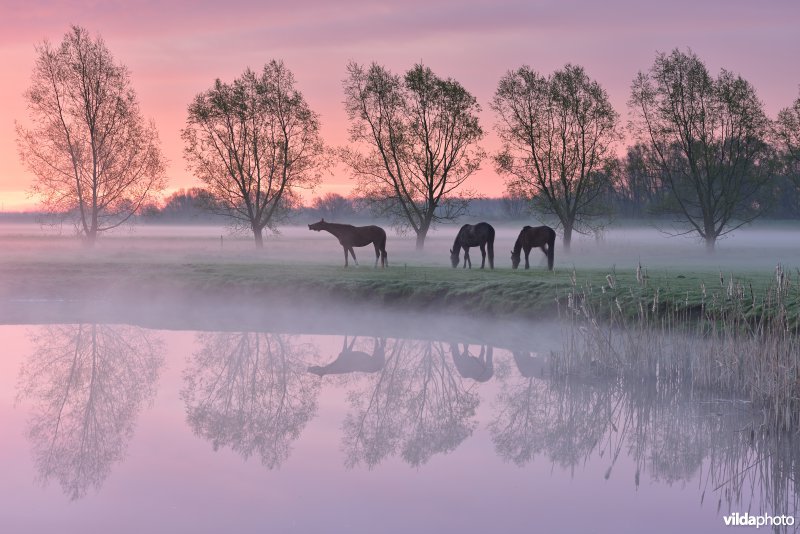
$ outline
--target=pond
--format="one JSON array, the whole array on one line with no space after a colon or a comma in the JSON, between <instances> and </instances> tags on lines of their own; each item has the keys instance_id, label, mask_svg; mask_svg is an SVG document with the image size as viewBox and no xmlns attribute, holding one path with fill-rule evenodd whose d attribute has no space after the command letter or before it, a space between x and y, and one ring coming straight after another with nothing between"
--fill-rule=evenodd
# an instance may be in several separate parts
<instances>
[{"instance_id":1,"label":"pond","mask_svg":"<svg viewBox=\"0 0 800 534\"><path fill-rule=\"evenodd\" d=\"M561 326L554 322L486 324L475 320L446 321L423 315L320 313L309 322L307 310L288 311L275 320L252 319L237 330L230 322L188 321L189 309L171 321L142 317L107 324L91 313L49 316L44 322L0 326L0 417L4 438L0 453L0 532L8 532L620 532L724 532L726 515L795 516L800 455L788 436L766 430L761 415L746 403L645 380L625 380L591 373L558 373Z\"/></svg>"}]
</instances>

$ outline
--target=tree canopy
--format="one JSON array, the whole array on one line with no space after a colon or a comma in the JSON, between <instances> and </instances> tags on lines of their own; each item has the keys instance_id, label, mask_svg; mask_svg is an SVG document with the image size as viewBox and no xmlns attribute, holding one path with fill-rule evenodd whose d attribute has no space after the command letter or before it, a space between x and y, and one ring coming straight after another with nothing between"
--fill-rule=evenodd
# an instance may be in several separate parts
<instances>
[{"instance_id":1,"label":"tree canopy","mask_svg":"<svg viewBox=\"0 0 800 534\"><path fill-rule=\"evenodd\" d=\"M484 135L478 121L479 106L475 98L458 81L441 78L420 63L408 71L403 78L374 63L368 68L350 62L344 84L346 109L351 122L350 137L355 145L341 150L341 157L357 180L357 194L368 200L376 212L392 217L399 227L412 229L417 236L417 248L422 248L428 232L437 222L454 219L465 212L471 192L460 189L470 175L478 169L485 152L476 144Z\"/></svg>"},{"instance_id":2,"label":"tree canopy","mask_svg":"<svg viewBox=\"0 0 800 534\"><path fill-rule=\"evenodd\" d=\"M751 221L761 213L761 206L755 201L757 193L769 177L771 153L767 140L769 121L752 85L741 77L723 69L716 78L712 77L703 62L691 51L683 52L676 49L669 54L659 53L649 71L638 73L632 84L630 104L633 116L631 131L652 150L653 173L658 172L671 192L671 204L665 208L677 215L679 224L688 226L685 233L695 233L705 240L707 248L712 251L719 237Z\"/></svg>"},{"instance_id":3,"label":"tree canopy","mask_svg":"<svg viewBox=\"0 0 800 534\"><path fill-rule=\"evenodd\" d=\"M75 223L78 233L93 244L99 233L112 229L128 221L142 205L165 187L164 162L155 125L143 119L127 68L116 61L100 36L94 38L83 28L74 25L57 47L46 41L36 47L37 55L30 88L25 93L30 116L30 126L17 124L18 145L22 160L36 176L32 191L42 197L46 211L70 217Z\"/></svg>"},{"instance_id":4,"label":"tree canopy","mask_svg":"<svg viewBox=\"0 0 800 534\"><path fill-rule=\"evenodd\" d=\"M181 131L185 144L184 154L191 170L206 186L223 210L234 222L251 230L257 247L263 247L263 232L265 228L275 229L296 202L297 188L312 188L317 185L326 162L318 115L312 111L302 95L295 87L294 77L283 62L272 60L258 73L248 69L229 85L217 79L212 88L199 94L189 106L186 127Z\"/></svg>"},{"instance_id":5,"label":"tree canopy","mask_svg":"<svg viewBox=\"0 0 800 534\"><path fill-rule=\"evenodd\" d=\"M507 189L513 195L526 197L543 212L556 215L562 228L565 248L569 247L573 231L592 227L597 217L607 211L600 201L611 184L610 168L614 160L612 147L617 138L618 117L599 83L590 79L581 66L568 65L549 76L544 76L525 66L506 74L500 81L491 105L498 118L497 131L503 145L495 158L497 172L507 177Z\"/></svg>"}]
</instances>

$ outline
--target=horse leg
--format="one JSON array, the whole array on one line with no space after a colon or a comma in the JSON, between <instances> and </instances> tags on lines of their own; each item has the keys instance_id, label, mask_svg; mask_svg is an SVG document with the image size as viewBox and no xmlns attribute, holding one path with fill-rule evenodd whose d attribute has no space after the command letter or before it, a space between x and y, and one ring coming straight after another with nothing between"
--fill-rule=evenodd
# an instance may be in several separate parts
<instances>
[{"instance_id":1,"label":"horse leg","mask_svg":"<svg viewBox=\"0 0 800 534\"><path fill-rule=\"evenodd\" d=\"M356 258L353 247L351 247L353 246L349 247L350 254L351 254L355 265L357 266L359 265Z\"/></svg>"},{"instance_id":2,"label":"horse leg","mask_svg":"<svg viewBox=\"0 0 800 534\"><path fill-rule=\"evenodd\" d=\"M380 256L380 251L377 243L378 242L374 243L375 254L376 256L374 268L377 268L378 263Z\"/></svg>"},{"instance_id":3,"label":"horse leg","mask_svg":"<svg viewBox=\"0 0 800 534\"><path fill-rule=\"evenodd\" d=\"M345 266L346 267L348 267L348 249L345 247L343 247L344 252Z\"/></svg>"},{"instance_id":4,"label":"horse leg","mask_svg":"<svg viewBox=\"0 0 800 534\"><path fill-rule=\"evenodd\" d=\"M484 269L485 265L486 257L486 253L485 244L483 244L479 246L481 252L482 258L481 269Z\"/></svg>"},{"instance_id":5,"label":"horse leg","mask_svg":"<svg viewBox=\"0 0 800 534\"><path fill-rule=\"evenodd\" d=\"M487 247L489 263L491 269L494 269L494 259L493 240L491 240L487 242Z\"/></svg>"},{"instance_id":6,"label":"horse leg","mask_svg":"<svg viewBox=\"0 0 800 534\"><path fill-rule=\"evenodd\" d=\"M529 260L529 256L532 249L531 248L527 248L525 251L525 268L526 270L530 268Z\"/></svg>"},{"instance_id":7,"label":"horse leg","mask_svg":"<svg viewBox=\"0 0 800 534\"><path fill-rule=\"evenodd\" d=\"M466 268L467 267L467 263L469 263L469 267L471 270L471 260L469 256L469 250L468 248L464 248L464 266L462 267Z\"/></svg>"}]
</instances>

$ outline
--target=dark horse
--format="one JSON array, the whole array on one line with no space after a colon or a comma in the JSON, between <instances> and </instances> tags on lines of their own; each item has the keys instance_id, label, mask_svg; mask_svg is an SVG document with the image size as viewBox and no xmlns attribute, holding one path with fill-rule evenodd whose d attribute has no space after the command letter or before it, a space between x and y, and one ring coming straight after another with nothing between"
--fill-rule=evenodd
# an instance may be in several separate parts
<instances>
[{"instance_id":1,"label":"dark horse","mask_svg":"<svg viewBox=\"0 0 800 534\"><path fill-rule=\"evenodd\" d=\"M388 266L386 247L386 233L381 227L372 225L368 226L358 227L346 224L341 224L325 222L323 218L320 222L307 225L310 230L319 231L324 230L334 235L343 247L344 251L345 267L348 267L348 250L357 266L358 264L353 248L365 246L371 243L374 245L376 257L375 264L376 268L380 258L382 267Z\"/></svg>"},{"instance_id":2,"label":"dark horse","mask_svg":"<svg viewBox=\"0 0 800 534\"><path fill-rule=\"evenodd\" d=\"M529 259L529 255L532 248L536 247L540 247L547 257L549 270L553 270L554 254L554 246L556 235L555 231L551 228L547 226L532 227L530 226L524 226L517 239L511 254L512 266L516 270L520 262L520 252L523 248L525 255L525 269L530 269Z\"/></svg>"},{"instance_id":3,"label":"dark horse","mask_svg":"<svg viewBox=\"0 0 800 534\"><path fill-rule=\"evenodd\" d=\"M477 357L472 355L469 351L469 346L464 343L463 350L459 350L458 344L451 343L450 347L453 361L459 374L464 378L469 378L479 382L487 382L493 375L493 346L481 345L480 353Z\"/></svg>"},{"instance_id":4,"label":"dark horse","mask_svg":"<svg viewBox=\"0 0 800 534\"><path fill-rule=\"evenodd\" d=\"M456 238L450 251L450 257L453 268L456 268L459 262L460 250L464 248L464 268L466 268L468 263L471 269L471 261L469 255L469 248L477 246L480 247L482 257L481 270L485 265L486 256L488 248L489 263L490 268L494 269L494 254L493 247L495 235L495 230L491 225L485 222L481 222L475 225L466 224L462 226Z\"/></svg>"},{"instance_id":5,"label":"dark horse","mask_svg":"<svg viewBox=\"0 0 800 534\"><path fill-rule=\"evenodd\" d=\"M353 347L357 338L358 337L354 337L348 347L347 336L345 336L342 350L339 354L336 360L324 366L312 366L308 367L308 371L321 377L330 374L343 374L355 372L375 373L383 369L385 362L385 353L386 339L382 338L375 338L372 355L362 351L354 351Z\"/></svg>"}]
</instances>

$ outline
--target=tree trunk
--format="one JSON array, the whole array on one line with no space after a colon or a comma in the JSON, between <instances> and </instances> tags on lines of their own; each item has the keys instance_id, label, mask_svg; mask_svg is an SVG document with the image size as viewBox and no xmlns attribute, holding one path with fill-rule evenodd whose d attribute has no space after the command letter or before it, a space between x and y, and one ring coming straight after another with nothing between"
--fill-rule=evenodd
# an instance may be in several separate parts
<instances>
[{"instance_id":1,"label":"tree trunk","mask_svg":"<svg viewBox=\"0 0 800 534\"><path fill-rule=\"evenodd\" d=\"M712 255L715 251L715 247L716 237L711 234L707 234L705 240L706 248L706 252Z\"/></svg>"},{"instance_id":2,"label":"tree trunk","mask_svg":"<svg viewBox=\"0 0 800 534\"><path fill-rule=\"evenodd\" d=\"M262 249L263 247L263 241L262 230L259 228L254 228L256 227L252 228L255 240L255 245L257 249Z\"/></svg>"},{"instance_id":3,"label":"tree trunk","mask_svg":"<svg viewBox=\"0 0 800 534\"><path fill-rule=\"evenodd\" d=\"M417 231L416 240L416 250L423 250L426 237L427 236L428 228L424 228Z\"/></svg>"},{"instance_id":4,"label":"tree trunk","mask_svg":"<svg viewBox=\"0 0 800 534\"><path fill-rule=\"evenodd\" d=\"M563 248L567 253L570 249L572 234L573 229L571 225L565 224L563 228Z\"/></svg>"},{"instance_id":5,"label":"tree trunk","mask_svg":"<svg viewBox=\"0 0 800 534\"><path fill-rule=\"evenodd\" d=\"M90 229L86 234L84 241L85 245L89 248L93 248L95 245L97 237L97 233L96 229Z\"/></svg>"}]
</instances>

